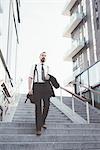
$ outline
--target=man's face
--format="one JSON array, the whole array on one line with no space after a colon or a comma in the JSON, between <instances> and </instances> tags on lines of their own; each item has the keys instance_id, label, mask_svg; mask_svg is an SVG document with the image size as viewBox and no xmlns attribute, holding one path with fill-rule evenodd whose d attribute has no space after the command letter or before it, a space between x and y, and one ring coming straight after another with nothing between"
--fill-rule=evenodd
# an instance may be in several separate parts
<instances>
[{"instance_id":1,"label":"man's face","mask_svg":"<svg viewBox=\"0 0 100 150\"><path fill-rule=\"evenodd\" d=\"M40 54L40 60L43 64L46 60L46 53L44 52Z\"/></svg>"}]
</instances>

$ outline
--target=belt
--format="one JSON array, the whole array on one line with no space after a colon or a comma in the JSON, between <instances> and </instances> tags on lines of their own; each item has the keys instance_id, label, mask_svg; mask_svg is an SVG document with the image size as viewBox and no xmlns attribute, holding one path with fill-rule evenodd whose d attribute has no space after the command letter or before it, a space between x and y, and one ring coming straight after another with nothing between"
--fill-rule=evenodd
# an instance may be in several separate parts
<instances>
[{"instance_id":1,"label":"belt","mask_svg":"<svg viewBox=\"0 0 100 150\"><path fill-rule=\"evenodd\" d=\"M34 84L44 84L46 82L34 82Z\"/></svg>"}]
</instances>

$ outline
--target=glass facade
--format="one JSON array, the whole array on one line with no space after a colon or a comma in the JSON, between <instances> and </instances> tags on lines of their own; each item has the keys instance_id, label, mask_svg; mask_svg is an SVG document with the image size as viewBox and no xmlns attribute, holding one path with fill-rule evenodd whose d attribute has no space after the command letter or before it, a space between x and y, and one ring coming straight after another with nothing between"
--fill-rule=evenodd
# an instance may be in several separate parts
<instances>
[{"instance_id":1,"label":"glass facade","mask_svg":"<svg viewBox=\"0 0 100 150\"><path fill-rule=\"evenodd\" d=\"M99 104L100 104L100 95L94 94L94 98L96 103ZM99 86L95 88L95 90L100 92L100 86Z\"/></svg>"},{"instance_id":2,"label":"glass facade","mask_svg":"<svg viewBox=\"0 0 100 150\"><path fill-rule=\"evenodd\" d=\"M79 83L80 82L84 85L86 85L88 87L89 86L93 88L95 90L100 92L100 61L98 62L94 65L82 73L76 77L75 81ZM95 102L99 103L100 105L100 95L96 94L94 94L95 98ZM77 85L76 87L76 93L79 93L80 91L79 87ZM88 92L84 94L89 96L87 97L90 98L91 94L90 96L90 92ZM80 89L84 92L85 89L83 88Z\"/></svg>"},{"instance_id":3,"label":"glass facade","mask_svg":"<svg viewBox=\"0 0 100 150\"><path fill-rule=\"evenodd\" d=\"M97 63L92 67L89 69L89 84L90 86L94 86L100 83L100 62Z\"/></svg>"},{"instance_id":4,"label":"glass facade","mask_svg":"<svg viewBox=\"0 0 100 150\"><path fill-rule=\"evenodd\" d=\"M100 84L100 61L98 62L94 65L82 73L76 77L76 80L80 81L81 83L86 85L89 86L93 87L99 84Z\"/></svg>"}]
</instances>

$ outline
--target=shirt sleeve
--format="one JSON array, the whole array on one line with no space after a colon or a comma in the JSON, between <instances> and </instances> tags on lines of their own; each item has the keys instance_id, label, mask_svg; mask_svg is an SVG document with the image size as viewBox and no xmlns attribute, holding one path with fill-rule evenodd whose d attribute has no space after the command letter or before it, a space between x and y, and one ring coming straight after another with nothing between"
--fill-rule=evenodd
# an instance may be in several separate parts
<instances>
[{"instance_id":1,"label":"shirt sleeve","mask_svg":"<svg viewBox=\"0 0 100 150\"><path fill-rule=\"evenodd\" d=\"M35 65L32 65L30 70L29 77L33 79L34 73L34 69Z\"/></svg>"},{"instance_id":2,"label":"shirt sleeve","mask_svg":"<svg viewBox=\"0 0 100 150\"><path fill-rule=\"evenodd\" d=\"M52 71L51 67L47 66L47 73L51 75L53 75L53 71Z\"/></svg>"}]
</instances>

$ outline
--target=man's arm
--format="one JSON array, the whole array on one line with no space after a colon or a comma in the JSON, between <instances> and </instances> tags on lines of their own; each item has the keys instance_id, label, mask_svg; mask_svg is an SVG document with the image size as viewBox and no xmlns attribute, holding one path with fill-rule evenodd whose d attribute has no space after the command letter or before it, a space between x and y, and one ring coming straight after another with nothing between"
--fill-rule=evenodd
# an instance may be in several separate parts
<instances>
[{"instance_id":1,"label":"man's arm","mask_svg":"<svg viewBox=\"0 0 100 150\"><path fill-rule=\"evenodd\" d=\"M30 72L28 79L28 88L29 92L27 93L32 94L33 94L32 88L33 84L32 86L34 75L34 66L32 64Z\"/></svg>"},{"instance_id":2,"label":"man's arm","mask_svg":"<svg viewBox=\"0 0 100 150\"><path fill-rule=\"evenodd\" d=\"M49 71L50 72L49 66L47 66L47 73L45 79L48 80L50 79L49 73L50 75Z\"/></svg>"},{"instance_id":3,"label":"man's arm","mask_svg":"<svg viewBox=\"0 0 100 150\"><path fill-rule=\"evenodd\" d=\"M28 84L29 94L33 94L32 87L32 80L33 80L30 76L28 79Z\"/></svg>"}]
</instances>

